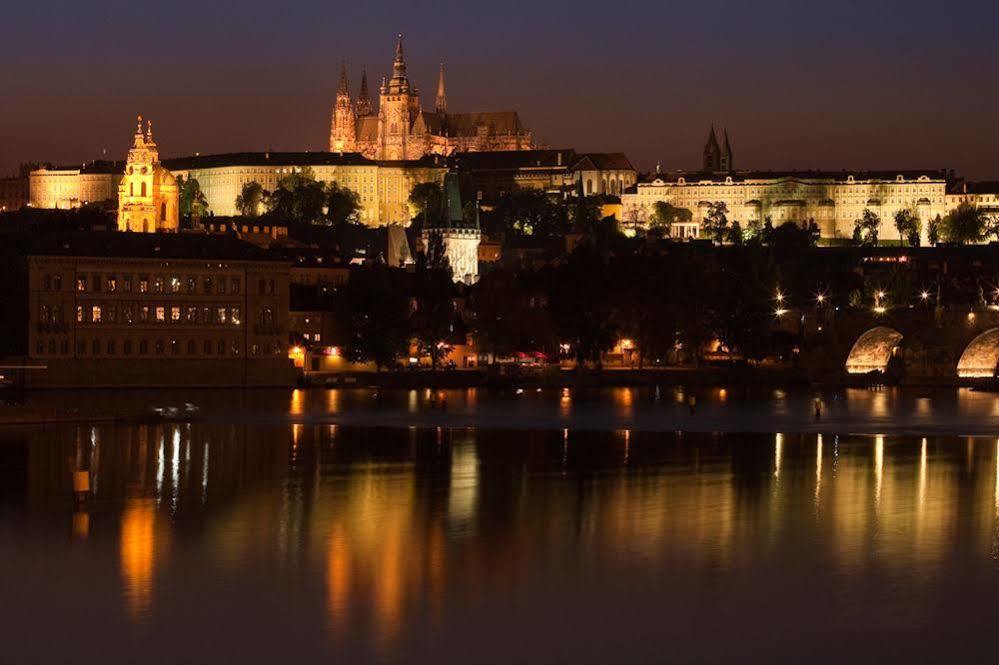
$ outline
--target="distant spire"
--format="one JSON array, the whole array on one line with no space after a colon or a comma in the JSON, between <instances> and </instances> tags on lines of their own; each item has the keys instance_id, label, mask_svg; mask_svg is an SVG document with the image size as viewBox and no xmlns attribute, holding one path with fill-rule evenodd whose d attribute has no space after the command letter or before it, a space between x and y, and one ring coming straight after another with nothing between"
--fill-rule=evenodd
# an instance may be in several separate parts
<instances>
[{"instance_id":1,"label":"distant spire","mask_svg":"<svg viewBox=\"0 0 999 665\"><path fill-rule=\"evenodd\" d=\"M357 114L362 117L371 115L372 113L371 103L367 79L366 70L362 70L362 74L359 95L357 99Z\"/></svg>"},{"instance_id":2,"label":"distant spire","mask_svg":"<svg viewBox=\"0 0 999 665\"><path fill-rule=\"evenodd\" d=\"M339 83L337 92L338 96L343 95L349 96L349 84L346 65L345 62L341 64L341 69Z\"/></svg>"},{"instance_id":3,"label":"distant spire","mask_svg":"<svg viewBox=\"0 0 999 665\"><path fill-rule=\"evenodd\" d=\"M141 114L137 116L137 123L136 132L134 136L134 144L137 148L145 144L145 137L143 129L142 117Z\"/></svg>"},{"instance_id":4,"label":"distant spire","mask_svg":"<svg viewBox=\"0 0 999 665\"><path fill-rule=\"evenodd\" d=\"M151 120L147 120L147 127L145 139L146 145L152 147L156 146L155 142L153 138L152 124Z\"/></svg>"},{"instance_id":5,"label":"distant spire","mask_svg":"<svg viewBox=\"0 0 999 665\"><path fill-rule=\"evenodd\" d=\"M443 60L440 64L438 86L437 84L436 102L435 106L438 113L444 115L447 111L447 102L445 86L445 66Z\"/></svg>"},{"instance_id":6,"label":"distant spire","mask_svg":"<svg viewBox=\"0 0 999 665\"><path fill-rule=\"evenodd\" d=\"M400 32L398 36L393 67L393 79L405 79L407 70L404 58L403 45L403 36Z\"/></svg>"}]
</instances>

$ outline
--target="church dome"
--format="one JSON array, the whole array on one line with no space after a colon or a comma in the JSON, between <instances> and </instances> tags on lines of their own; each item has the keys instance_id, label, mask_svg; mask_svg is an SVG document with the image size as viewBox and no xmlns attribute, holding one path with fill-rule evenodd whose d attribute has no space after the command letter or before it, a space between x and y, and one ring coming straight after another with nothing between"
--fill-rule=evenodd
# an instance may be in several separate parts
<instances>
[{"instance_id":1,"label":"church dome","mask_svg":"<svg viewBox=\"0 0 999 665\"><path fill-rule=\"evenodd\" d=\"M167 188L177 188L176 177L167 169L161 165L157 164L154 168L154 183L160 187L160 189Z\"/></svg>"}]
</instances>

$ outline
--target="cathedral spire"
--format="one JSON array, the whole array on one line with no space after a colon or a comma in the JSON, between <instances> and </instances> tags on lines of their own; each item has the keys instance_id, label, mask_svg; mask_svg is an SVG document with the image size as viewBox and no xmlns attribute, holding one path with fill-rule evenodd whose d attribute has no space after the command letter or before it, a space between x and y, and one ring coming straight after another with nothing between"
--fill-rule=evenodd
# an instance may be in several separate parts
<instances>
[{"instance_id":1,"label":"cathedral spire","mask_svg":"<svg viewBox=\"0 0 999 665\"><path fill-rule=\"evenodd\" d=\"M356 109L358 116L363 117L372 115L372 110L367 78L366 70L362 70L362 74L359 94L357 101Z\"/></svg>"},{"instance_id":2,"label":"cathedral spire","mask_svg":"<svg viewBox=\"0 0 999 665\"><path fill-rule=\"evenodd\" d=\"M447 110L447 102L445 86L445 66L443 60L440 64L439 77L437 88L435 109L440 114L446 114Z\"/></svg>"},{"instance_id":3,"label":"cathedral spire","mask_svg":"<svg viewBox=\"0 0 999 665\"><path fill-rule=\"evenodd\" d=\"M337 96L344 95L349 96L349 85L346 64L342 62Z\"/></svg>"},{"instance_id":4,"label":"cathedral spire","mask_svg":"<svg viewBox=\"0 0 999 665\"><path fill-rule=\"evenodd\" d=\"M395 53L395 57L393 65L393 79L405 79L407 74L407 70L404 58L403 45L403 35L399 33Z\"/></svg>"}]
</instances>

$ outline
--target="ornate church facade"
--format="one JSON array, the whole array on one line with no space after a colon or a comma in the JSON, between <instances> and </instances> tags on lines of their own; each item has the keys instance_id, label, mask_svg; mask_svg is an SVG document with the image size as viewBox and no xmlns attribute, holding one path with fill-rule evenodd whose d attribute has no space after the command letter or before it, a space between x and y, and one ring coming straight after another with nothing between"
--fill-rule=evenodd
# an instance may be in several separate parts
<instances>
[{"instance_id":1,"label":"ornate church facade","mask_svg":"<svg viewBox=\"0 0 999 665\"><path fill-rule=\"evenodd\" d=\"M170 171L160 164L158 148L153 138L151 120L147 125L144 132L140 115L132 147L129 151L123 175L118 187L118 229L124 231L154 232L161 231L176 232L179 225L179 190L176 179Z\"/></svg>"},{"instance_id":2,"label":"ornate church facade","mask_svg":"<svg viewBox=\"0 0 999 665\"><path fill-rule=\"evenodd\" d=\"M346 68L342 69L336 98L332 111L329 151L338 153L359 152L370 159L390 161L419 159L429 154L448 155L458 152L529 150L535 147L531 131L524 127L516 111L453 113L448 110L444 66L440 68L434 111L422 109L419 90L408 79L401 35L397 43L392 76L381 83L377 110L373 105L369 92L366 71L363 75L357 100L352 99Z\"/></svg>"}]
</instances>

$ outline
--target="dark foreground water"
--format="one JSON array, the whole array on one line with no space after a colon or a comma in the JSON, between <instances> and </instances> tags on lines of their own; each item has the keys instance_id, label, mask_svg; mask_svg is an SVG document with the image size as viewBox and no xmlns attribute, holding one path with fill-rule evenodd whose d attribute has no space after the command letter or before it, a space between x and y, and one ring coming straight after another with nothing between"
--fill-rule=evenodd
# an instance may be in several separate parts
<instances>
[{"instance_id":1,"label":"dark foreground water","mask_svg":"<svg viewBox=\"0 0 999 665\"><path fill-rule=\"evenodd\" d=\"M999 603L999 442L995 436L818 433L684 434L635 428L407 427L307 422L266 422L256 416L225 422L220 411L204 422L0 429L0 663L361 663L365 662L774 663L992 662L995 649L995 617ZM319 391L298 396L300 415L323 417L318 405L362 398ZM95 496L82 507L73 506L72 469L90 468ZM925 398L894 394L891 405ZM945 411L949 397L925 407ZM622 407L613 399L594 409Z\"/></svg>"}]
</instances>

